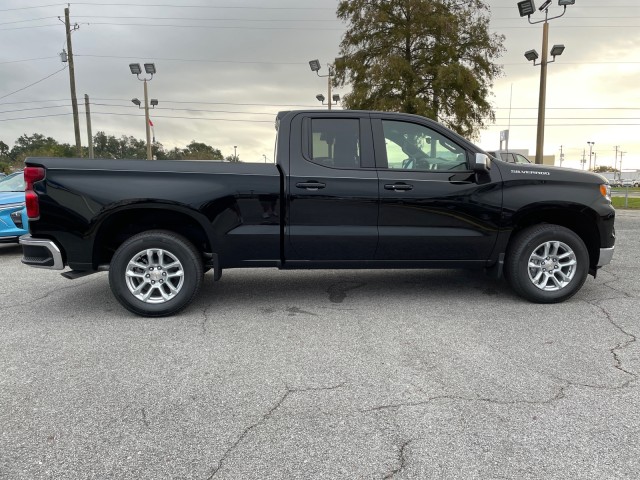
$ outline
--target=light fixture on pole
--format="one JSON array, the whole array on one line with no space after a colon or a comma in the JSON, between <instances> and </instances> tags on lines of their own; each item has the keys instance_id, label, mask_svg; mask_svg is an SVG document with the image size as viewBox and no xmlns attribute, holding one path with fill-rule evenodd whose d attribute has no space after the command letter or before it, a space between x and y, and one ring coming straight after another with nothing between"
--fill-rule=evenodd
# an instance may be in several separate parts
<instances>
[{"instance_id":1,"label":"light fixture on pole","mask_svg":"<svg viewBox=\"0 0 640 480\"><path fill-rule=\"evenodd\" d=\"M527 16L529 24L536 24L544 22L543 29L542 56L540 63L536 63L539 56L535 50L530 50L525 53L527 60L541 66L539 99L537 133L536 152L535 164L543 164L544 137L546 90L547 64L555 62L555 57L561 55L564 50L564 45L554 45L550 53L554 60L548 60L548 36L549 28L548 21L562 17L566 12L567 5L575 5L575 0L559 0L558 5L563 7L563 13L553 17L549 17L549 8L553 0L547 0L540 6L539 11L544 11L545 16L544 20L532 21L530 17L534 14L536 9L534 0L524 0L517 3L518 9L521 17Z\"/></svg>"},{"instance_id":2,"label":"light fixture on pole","mask_svg":"<svg viewBox=\"0 0 640 480\"><path fill-rule=\"evenodd\" d=\"M589 146L589 169L587 170L591 170L592 168L592 153L593 145L595 145L595 142L589 141L587 143Z\"/></svg>"},{"instance_id":3,"label":"light fixture on pole","mask_svg":"<svg viewBox=\"0 0 640 480\"><path fill-rule=\"evenodd\" d=\"M336 94L332 95L331 88L331 80L335 74L334 67L335 69L335 63L343 59L341 58L336 58L333 65L329 64L328 67L329 73L325 75L320 75L319 70L321 69L321 65L318 59L309 61L309 65L311 70L316 73L320 77L327 77L327 101L328 109L331 110L332 102L332 98L335 105L339 99L339 95ZM324 106L324 99L325 97L321 94L315 96Z\"/></svg>"},{"instance_id":4,"label":"light fixture on pole","mask_svg":"<svg viewBox=\"0 0 640 480\"><path fill-rule=\"evenodd\" d=\"M334 94L332 95L333 105L338 105L336 104L340 101L340 97L339 94ZM325 105L325 96L322 94L318 94L317 96L316 94L316 99L324 105Z\"/></svg>"},{"instance_id":5,"label":"light fixture on pole","mask_svg":"<svg viewBox=\"0 0 640 480\"><path fill-rule=\"evenodd\" d=\"M149 106L147 82L152 80L153 76L156 72L155 63L145 63L144 66L145 73L151 77L140 78L142 71L141 67L139 63L131 63L129 65L131 73L137 76L137 79L144 82L144 99L145 121L145 125L147 149L147 159L151 161L152 157L151 138L151 133L150 129L151 125L149 115ZM136 97L131 101L140 108L141 102ZM157 99L152 99L151 103L153 107L158 105Z\"/></svg>"}]
</instances>

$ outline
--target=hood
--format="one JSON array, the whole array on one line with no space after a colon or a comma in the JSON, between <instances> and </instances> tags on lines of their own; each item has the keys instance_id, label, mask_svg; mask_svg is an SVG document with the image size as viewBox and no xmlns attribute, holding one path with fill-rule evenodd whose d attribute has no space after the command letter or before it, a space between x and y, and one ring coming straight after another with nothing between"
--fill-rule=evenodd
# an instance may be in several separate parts
<instances>
[{"instance_id":1,"label":"hood","mask_svg":"<svg viewBox=\"0 0 640 480\"><path fill-rule=\"evenodd\" d=\"M596 173L568 168L545 165L533 164L515 164L493 159L493 164L498 164L504 180L517 180L521 179L558 181L597 184L609 183L604 176Z\"/></svg>"}]
</instances>

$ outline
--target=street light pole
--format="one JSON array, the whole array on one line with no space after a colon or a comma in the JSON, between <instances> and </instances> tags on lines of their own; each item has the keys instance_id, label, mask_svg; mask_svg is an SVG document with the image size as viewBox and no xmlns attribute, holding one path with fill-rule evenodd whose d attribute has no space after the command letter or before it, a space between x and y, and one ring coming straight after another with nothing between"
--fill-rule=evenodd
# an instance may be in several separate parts
<instances>
[{"instance_id":1,"label":"street light pole","mask_svg":"<svg viewBox=\"0 0 640 480\"><path fill-rule=\"evenodd\" d=\"M147 155L147 159L150 160L152 159L151 136L150 132L149 113L148 89L147 84L147 79L145 78L143 83L144 85L144 103L145 115L146 133Z\"/></svg>"},{"instance_id":2,"label":"street light pole","mask_svg":"<svg viewBox=\"0 0 640 480\"><path fill-rule=\"evenodd\" d=\"M534 66L541 65L537 131L536 152L535 164L543 164L544 136L546 96L547 74L547 64L555 62L555 57L561 55L564 50L564 45L554 45L550 52L554 60L548 60L548 49L549 21L563 16L566 12L567 5L573 5L576 0L558 0L558 5L564 7L562 14L549 18L548 15L548 10L553 0L546 0L538 10L544 11L545 17L543 20L535 21L531 21L531 16L535 11L535 7L534 0L524 0L517 3L521 18L527 15L529 24L543 23L542 59L540 64L535 64L539 54L534 50L530 50L525 53L527 60L534 62Z\"/></svg>"},{"instance_id":3,"label":"street light pole","mask_svg":"<svg viewBox=\"0 0 640 480\"><path fill-rule=\"evenodd\" d=\"M588 141L587 143L588 143L590 151L589 152L589 172L592 168L592 149L595 142Z\"/></svg>"},{"instance_id":4,"label":"street light pole","mask_svg":"<svg viewBox=\"0 0 640 480\"><path fill-rule=\"evenodd\" d=\"M309 61L310 68L314 72L320 77L327 77L327 102L328 110L331 110L332 104L332 98L334 101L333 105L338 103L339 97L338 95L332 95L332 90L331 81L335 74L335 70L334 72L335 65L328 65L329 74L325 75L320 75L319 71L321 67L318 59ZM324 104L324 97L321 93L315 97ZM341 59L336 58L335 61L339 61Z\"/></svg>"},{"instance_id":5,"label":"street light pole","mask_svg":"<svg viewBox=\"0 0 640 480\"><path fill-rule=\"evenodd\" d=\"M137 76L138 80L143 81L144 87L144 99L145 123L147 159L152 161L152 152L149 110L148 88L147 83L153 79L153 76L156 72L155 64L151 63L144 63L145 72L150 75L150 78L139 78L142 72L140 64L129 64L131 73ZM140 107L140 102L136 98L131 101L139 107ZM155 107L158 103L157 100L153 99L151 104Z\"/></svg>"},{"instance_id":6,"label":"street light pole","mask_svg":"<svg viewBox=\"0 0 640 480\"><path fill-rule=\"evenodd\" d=\"M549 25L545 18L543 29L542 56L541 66L539 98L537 131L536 154L535 164L543 164L544 134L546 100L547 71L548 57L547 51L548 49L548 39Z\"/></svg>"}]
</instances>

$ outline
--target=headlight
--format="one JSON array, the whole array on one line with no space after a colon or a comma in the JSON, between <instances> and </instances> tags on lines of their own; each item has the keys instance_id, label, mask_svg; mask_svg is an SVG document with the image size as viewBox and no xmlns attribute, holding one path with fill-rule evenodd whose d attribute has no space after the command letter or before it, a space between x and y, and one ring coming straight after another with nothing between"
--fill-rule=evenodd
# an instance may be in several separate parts
<instances>
[{"instance_id":1,"label":"headlight","mask_svg":"<svg viewBox=\"0 0 640 480\"><path fill-rule=\"evenodd\" d=\"M605 198L608 202L611 202L611 188L609 184L601 184L600 187L600 192Z\"/></svg>"}]
</instances>

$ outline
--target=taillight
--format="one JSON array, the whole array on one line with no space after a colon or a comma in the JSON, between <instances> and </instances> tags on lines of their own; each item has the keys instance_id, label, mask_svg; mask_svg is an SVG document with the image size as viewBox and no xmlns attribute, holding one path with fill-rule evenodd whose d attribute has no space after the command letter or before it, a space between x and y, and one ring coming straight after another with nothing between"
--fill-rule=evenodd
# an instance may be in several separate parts
<instances>
[{"instance_id":1,"label":"taillight","mask_svg":"<svg viewBox=\"0 0 640 480\"><path fill-rule=\"evenodd\" d=\"M35 182L43 180L45 177L45 169L41 167L25 167L24 171L25 187L25 199L27 214L30 220L37 220L39 217L39 208L38 197L33 188Z\"/></svg>"}]
</instances>

